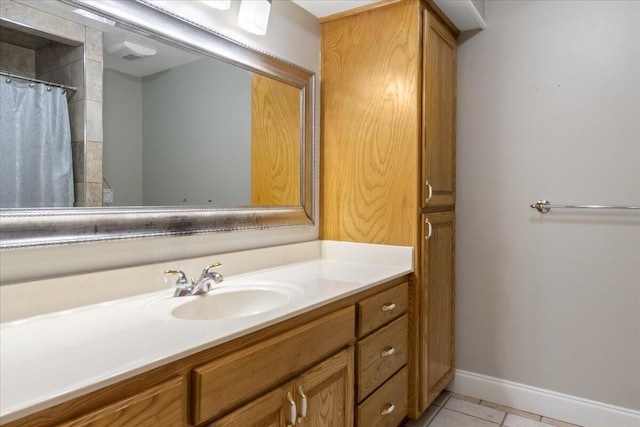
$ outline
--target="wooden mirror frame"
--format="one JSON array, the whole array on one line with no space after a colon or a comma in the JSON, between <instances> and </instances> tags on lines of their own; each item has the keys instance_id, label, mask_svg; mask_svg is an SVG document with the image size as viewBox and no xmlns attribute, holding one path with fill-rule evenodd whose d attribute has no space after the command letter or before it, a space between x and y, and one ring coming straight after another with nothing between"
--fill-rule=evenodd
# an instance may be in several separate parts
<instances>
[{"instance_id":1,"label":"wooden mirror frame","mask_svg":"<svg viewBox=\"0 0 640 427\"><path fill-rule=\"evenodd\" d=\"M301 92L301 169L300 184L301 206L206 208L193 207L57 208L13 209L0 211L0 248L5 249L151 237L157 236L184 235L314 225L314 205L315 97L315 74L292 63L242 44L216 32L143 1L127 2L112 0L101 0L99 9L92 4L75 0L58 0L64 3L93 12L113 20L123 27L167 43L192 50L275 79L299 88Z\"/></svg>"}]
</instances>

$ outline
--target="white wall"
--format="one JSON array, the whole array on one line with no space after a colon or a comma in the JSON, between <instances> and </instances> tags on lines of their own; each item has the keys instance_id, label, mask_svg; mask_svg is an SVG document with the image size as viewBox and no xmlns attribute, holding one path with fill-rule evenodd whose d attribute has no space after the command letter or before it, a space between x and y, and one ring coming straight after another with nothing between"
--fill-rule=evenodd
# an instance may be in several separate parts
<instances>
[{"instance_id":1,"label":"white wall","mask_svg":"<svg viewBox=\"0 0 640 427\"><path fill-rule=\"evenodd\" d=\"M640 216L636 213L553 211L543 217L528 206L541 197L557 203L598 204L640 204L640 1L486 1L486 18L489 28L464 41L459 48L458 104L457 295L457 368L636 410L640 408Z\"/></svg>"},{"instance_id":2,"label":"white wall","mask_svg":"<svg viewBox=\"0 0 640 427\"><path fill-rule=\"evenodd\" d=\"M142 87L143 119L143 150L142 169L143 201L145 206L178 206L182 204L205 206L247 206L251 204L251 109L252 73L246 70L215 59L207 58L144 77Z\"/></svg>"},{"instance_id":3,"label":"white wall","mask_svg":"<svg viewBox=\"0 0 640 427\"><path fill-rule=\"evenodd\" d=\"M114 206L142 206L142 146L143 142L142 115L142 79L109 69L104 68L103 76L103 177L113 190Z\"/></svg>"},{"instance_id":4,"label":"white wall","mask_svg":"<svg viewBox=\"0 0 640 427\"><path fill-rule=\"evenodd\" d=\"M0 257L0 283L6 284L111 268L115 268L262 247L313 240L318 238L317 220L315 226L283 228L259 231L248 231L179 237L153 238L138 240L106 242L93 244L69 245L50 248L4 251ZM213 29L239 41L304 67L316 73L316 139L319 140L320 27L317 18L291 2L278 0L272 3L268 32L266 36L255 36L240 30L236 23L239 2L233 2L230 11L216 11L199 2L171 1L160 1L162 7L172 7L174 12L184 15L195 22ZM314 180L318 183L317 165L320 160L316 149ZM318 218L318 196L316 192L314 205L315 217Z\"/></svg>"}]
</instances>

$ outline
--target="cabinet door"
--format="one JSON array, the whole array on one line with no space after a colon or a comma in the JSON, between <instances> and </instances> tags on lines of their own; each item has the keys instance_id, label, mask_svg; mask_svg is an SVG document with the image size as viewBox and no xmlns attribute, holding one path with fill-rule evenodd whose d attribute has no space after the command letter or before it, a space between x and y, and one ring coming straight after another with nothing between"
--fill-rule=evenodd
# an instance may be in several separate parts
<instances>
[{"instance_id":1,"label":"cabinet door","mask_svg":"<svg viewBox=\"0 0 640 427\"><path fill-rule=\"evenodd\" d=\"M322 58L322 134L320 172L321 179L320 232L322 239L350 241L412 246L416 243L417 216L406 212L416 212L419 177L420 99L420 36L418 1L399 1L342 19L335 19L321 24Z\"/></svg>"},{"instance_id":2,"label":"cabinet door","mask_svg":"<svg viewBox=\"0 0 640 427\"><path fill-rule=\"evenodd\" d=\"M424 34L423 47L423 176L422 206L438 206L453 205L455 201L455 150L456 128L456 65L457 47L455 38L449 29L432 15L428 10L424 10L423 15Z\"/></svg>"},{"instance_id":3,"label":"cabinet door","mask_svg":"<svg viewBox=\"0 0 640 427\"><path fill-rule=\"evenodd\" d=\"M255 427L283 427L289 424L285 418L285 409L289 404L285 401L287 392L291 387L290 383L289 385L276 389L245 405L222 418L210 424L209 427L234 427L238 426Z\"/></svg>"},{"instance_id":4,"label":"cabinet door","mask_svg":"<svg viewBox=\"0 0 640 427\"><path fill-rule=\"evenodd\" d=\"M455 289L454 266L455 216L453 211L423 214L423 234L422 267L423 289L422 301L424 309L422 329L423 335L421 357L422 386L420 407L426 407L442 390L451 380L454 374Z\"/></svg>"},{"instance_id":5,"label":"cabinet door","mask_svg":"<svg viewBox=\"0 0 640 427\"><path fill-rule=\"evenodd\" d=\"M349 347L303 373L294 383L297 407L299 416L298 420L301 427L341 427L353 425L354 401L354 352L353 347ZM306 414L303 413L304 401L306 395Z\"/></svg>"}]
</instances>

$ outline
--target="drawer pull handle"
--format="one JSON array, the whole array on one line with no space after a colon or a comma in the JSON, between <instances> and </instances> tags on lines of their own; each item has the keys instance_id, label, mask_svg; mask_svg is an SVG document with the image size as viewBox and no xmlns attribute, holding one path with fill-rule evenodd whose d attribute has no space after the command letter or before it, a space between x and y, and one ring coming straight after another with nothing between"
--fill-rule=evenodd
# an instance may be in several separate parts
<instances>
[{"instance_id":1,"label":"drawer pull handle","mask_svg":"<svg viewBox=\"0 0 640 427\"><path fill-rule=\"evenodd\" d=\"M394 303L389 303L391 304L386 304L381 307L381 311L384 312L388 312L393 310L396 308L396 304Z\"/></svg>"},{"instance_id":2,"label":"drawer pull handle","mask_svg":"<svg viewBox=\"0 0 640 427\"><path fill-rule=\"evenodd\" d=\"M428 231L425 237L425 240L429 240L432 235L433 231L433 227L428 218L425 221L426 226L427 224L428 230Z\"/></svg>"},{"instance_id":3,"label":"drawer pull handle","mask_svg":"<svg viewBox=\"0 0 640 427\"><path fill-rule=\"evenodd\" d=\"M431 199L433 195L433 188L427 179L426 183L427 191L428 193L425 202L428 203Z\"/></svg>"},{"instance_id":4,"label":"drawer pull handle","mask_svg":"<svg viewBox=\"0 0 640 427\"><path fill-rule=\"evenodd\" d=\"M395 405L391 402L390 402L381 410L380 414L383 416L385 416L391 414L395 409Z\"/></svg>"},{"instance_id":5,"label":"drawer pull handle","mask_svg":"<svg viewBox=\"0 0 640 427\"><path fill-rule=\"evenodd\" d=\"M293 426L296 424L297 420L296 415L297 415L297 411L295 402L291 393L292 392L287 392L286 398L289 405L289 409L288 414L289 415L287 423L288 426Z\"/></svg>"},{"instance_id":6,"label":"drawer pull handle","mask_svg":"<svg viewBox=\"0 0 640 427\"><path fill-rule=\"evenodd\" d=\"M394 354L396 350L395 349L394 347L390 346L381 351L380 355L382 356L380 357L388 357Z\"/></svg>"},{"instance_id":7,"label":"drawer pull handle","mask_svg":"<svg viewBox=\"0 0 640 427\"><path fill-rule=\"evenodd\" d=\"M300 412L298 420L299 423L306 417L307 413L307 397L303 390L302 386L298 386L298 393L300 396L302 400L301 401L301 405Z\"/></svg>"}]
</instances>

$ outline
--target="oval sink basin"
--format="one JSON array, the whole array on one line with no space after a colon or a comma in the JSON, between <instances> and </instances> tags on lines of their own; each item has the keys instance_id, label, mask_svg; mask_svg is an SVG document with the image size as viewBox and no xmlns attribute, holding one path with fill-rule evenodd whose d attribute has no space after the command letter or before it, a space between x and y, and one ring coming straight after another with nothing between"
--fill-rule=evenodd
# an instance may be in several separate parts
<instances>
[{"instance_id":1,"label":"oval sink basin","mask_svg":"<svg viewBox=\"0 0 640 427\"><path fill-rule=\"evenodd\" d=\"M152 301L145 306L146 311L151 310L158 314L167 313L172 317L185 320L204 320L227 319L254 315L266 312L282 306L301 297L303 292L299 287L287 284L268 282L261 283L241 283L220 285L205 294L188 297L165 297Z\"/></svg>"}]
</instances>

